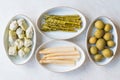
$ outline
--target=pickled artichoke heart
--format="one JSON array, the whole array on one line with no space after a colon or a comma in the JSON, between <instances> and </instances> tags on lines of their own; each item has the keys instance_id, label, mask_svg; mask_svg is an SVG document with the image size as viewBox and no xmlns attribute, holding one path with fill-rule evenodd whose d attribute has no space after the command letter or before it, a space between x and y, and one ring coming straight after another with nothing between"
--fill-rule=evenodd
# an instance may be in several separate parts
<instances>
[{"instance_id":1,"label":"pickled artichoke heart","mask_svg":"<svg viewBox=\"0 0 120 80\"><path fill-rule=\"evenodd\" d=\"M16 19L14 22L13 20L10 24L9 30L10 29L11 30L15 30L19 27L18 26Z\"/></svg>"},{"instance_id":2,"label":"pickled artichoke heart","mask_svg":"<svg viewBox=\"0 0 120 80\"><path fill-rule=\"evenodd\" d=\"M76 32L77 30L77 29L81 28L81 25L82 21L80 20L80 16L78 15L67 15L63 16L57 15L46 15L45 18L45 22L42 26L41 30L44 31L60 31L58 30L62 31L71 32Z\"/></svg>"},{"instance_id":3,"label":"pickled artichoke heart","mask_svg":"<svg viewBox=\"0 0 120 80\"><path fill-rule=\"evenodd\" d=\"M28 54L29 52L30 54L30 48L26 47L21 47L23 48L19 49L18 54L21 58Z\"/></svg>"},{"instance_id":4,"label":"pickled artichoke heart","mask_svg":"<svg viewBox=\"0 0 120 80\"><path fill-rule=\"evenodd\" d=\"M15 42L15 46L16 45L18 49L22 48L24 44L22 40L21 39L17 39Z\"/></svg>"},{"instance_id":5,"label":"pickled artichoke heart","mask_svg":"<svg viewBox=\"0 0 120 80\"><path fill-rule=\"evenodd\" d=\"M17 20L19 26L20 26L25 32L28 27L27 22L26 23L25 19L21 19L23 18Z\"/></svg>"},{"instance_id":6,"label":"pickled artichoke heart","mask_svg":"<svg viewBox=\"0 0 120 80\"><path fill-rule=\"evenodd\" d=\"M15 43L14 42L17 38L16 32L11 30L9 30L9 43L11 44Z\"/></svg>"},{"instance_id":7,"label":"pickled artichoke heart","mask_svg":"<svg viewBox=\"0 0 120 80\"><path fill-rule=\"evenodd\" d=\"M14 56L18 55L17 54L17 47L15 46L10 46L9 49L8 53L9 51L9 55Z\"/></svg>"},{"instance_id":8,"label":"pickled artichoke heart","mask_svg":"<svg viewBox=\"0 0 120 80\"><path fill-rule=\"evenodd\" d=\"M23 32L22 28L18 28L16 31L16 34L19 35L24 34L24 30Z\"/></svg>"},{"instance_id":9,"label":"pickled artichoke heart","mask_svg":"<svg viewBox=\"0 0 120 80\"><path fill-rule=\"evenodd\" d=\"M24 38L24 46L26 47L30 47L32 45L32 41L30 39Z\"/></svg>"},{"instance_id":10,"label":"pickled artichoke heart","mask_svg":"<svg viewBox=\"0 0 120 80\"><path fill-rule=\"evenodd\" d=\"M96 43L96 48L97 46L98 50L103 50L105 48L106 44L105 40L101 38L102 39L98 39Z\"/></svg>"},{"instance_id":11,"label":"pickled artichoke heart","mask_svg":"<svg viewBox=\"0 0 120 80\"><path fill-rule=\"evenodd\" d=\"M16 33L18 36L18 38L23 39L25 36L25 32L22 28L18 28L16 31Z\"/></svg>"},{"instance_id":12,"label":"pickled artichoke heart","mask_svg":"<svg viewBox=\"0 0 120 80\"><path fill-rule=\"evenodd\" d=\"M27 54L30 52L31 48L25 47L24 48L24 52Z\"/></svg>"},{"instance_id":13,"label":"pickled artichoke heart","mask_svg":"<svg viewBox=\"0 0 120 80\"><path fill-rule=\"evenodd\" d=\"M32 38L33 36L33 31L32 26L29 26L26 31L26 37L28 38Z\"/></svg>"},{"instance_id":14,"label":"pickled artichoke heart","mask_svg":"<svg viewBox=\"0 0 120 80\"><path fill-rule=\"evenodd\" d=\"M26 55L24 51L24 47L22 48L18 51L18 54L21 58L25 56Z\"/></svg>"},{"instance_id":15,"label":"pickled artichoke heart","mask_svg":"<svg viewBox=\"0 0 120 80\"><path fill-rule=\"evenodd\" d=\"M23 39L25 36L24 32L23 34L18 35L19 39Z\"/></svg>"}]
</instances>

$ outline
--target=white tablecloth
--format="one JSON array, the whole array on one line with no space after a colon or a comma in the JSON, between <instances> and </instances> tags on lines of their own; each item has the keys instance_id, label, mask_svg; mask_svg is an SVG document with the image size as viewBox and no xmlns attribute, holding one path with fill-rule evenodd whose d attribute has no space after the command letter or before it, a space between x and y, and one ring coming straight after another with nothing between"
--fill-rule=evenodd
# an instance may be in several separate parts
<instances>
[{"instance_id":1,"label":"white tablecloth","mask_svg":"<svg viewBox=\"0 0 120 80\"><path fill-rule=\"evenodd\" d=\"M82 48L84 49L87 59L84 65L76 70L71 72L65 73L57 73L51 72L38 65L35 60L35 56L33 56L31 60L27 63L23 65L15 65L11 63L6 54L4 49L3 40L4 31L7 24L10 19L17 14L24 14L31 18L35 25L36 25L36 22L41 13L50 8L52 8L58 6L67 6L75 8L80 10L87 18L87 24L88 24L86 29L87 29L90 22L99 16L105 16L109 17L113 20L116 25L118 30L118 34L120 34L120 10L120 0L0 0L0 46L0 80L119 80L120 78L120 50L117 51L117 54L113 61L109 64L105 66L98 66L92 63L88 58L86 53L85 42L85 38L86 30L81 34L73 39L70 39L70 41L72 41L76 43ZM37 30L37 47L42 43L48 40L49 40L49 38L43 37Z\"/></svg>"}]
</instances>

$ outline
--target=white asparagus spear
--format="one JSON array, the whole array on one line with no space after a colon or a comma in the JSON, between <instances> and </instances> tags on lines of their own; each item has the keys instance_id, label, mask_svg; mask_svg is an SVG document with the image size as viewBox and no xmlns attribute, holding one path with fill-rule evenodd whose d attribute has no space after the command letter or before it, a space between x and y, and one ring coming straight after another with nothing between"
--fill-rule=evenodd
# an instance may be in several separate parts
<instances>
[{"instance_id":1,"label":"white asparagus spear","mask_svg":"<svg viewBox=\"0 0 120 80\"><path fill-rule=\"evenodd\" d=\"M79 51L75 50L77 51L67 52L61 52L57 53L56 51L56 53L52 53L44 55L44 57L45 57L58 56L80 56Z\"/></svg>"},{"instance_id":2,"label":"white asparagus spear","mask_svg":"<svg viewBox=\"0 0 120 80\"><path fill-rule=\"evenodd\" d=\"M73 60L45 60L44 59L40 60L40 63L43 64L50 64L48 63L53 64L61 64L68 65L69 64L70 65L74 65L75 63L75 61Z\"/></svg>"},{"instance_id":3,"label":"white asparagus spear","mask_svg":"<svg viewBox=\"0 0 120 80\"><path fill-rule=\"evenodd\" d=\"M40 54L46 54L58 52L67 52L76 51L76 48L72 46L71 47L67 46L62 46L64 47L57 47L47 48L39 51Z\"/></svg>"},{"instance_id":4,"label":"white asparagus spear","mask_svg":"<svg viewBox=\"0 0 120 80\"><path fill-rule=\"evenodd\" d=\"M75 60L75 61L79 59L81 57L79 56L54 56L52 57L48 57L44 58L43 56L43 59L54 60Z\"/></svg>"}]
</instances>

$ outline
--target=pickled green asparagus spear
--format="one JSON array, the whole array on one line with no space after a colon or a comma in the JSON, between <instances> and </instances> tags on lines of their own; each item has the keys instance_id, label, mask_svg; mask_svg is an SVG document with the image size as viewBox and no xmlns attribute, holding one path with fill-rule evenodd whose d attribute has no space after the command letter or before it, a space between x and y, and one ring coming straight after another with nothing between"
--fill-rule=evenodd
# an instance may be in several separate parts
<instances>
[{"instance_id":1,"label":"pickled green asparagus spear","mask_svg":"<svg viewBox=\"0 0 120 80\"><path fill-rule=\"evenodd\" d=\"M45 15L45 19L51 18L56 19L61 19L59 20L63 19L61 20L67 19L65 20L69 19L67 20L71 19L69 20L76 19L80 19L80 16L78 15Z\"/></svg>"},{"instance_id":2,"label":"pickled green asparagus spear","mask_svg":"<svg viewBox=\"0 0 120 80\"><path fill-rule=\"evenodd\" d=\"M72 32L76 32L78 28L79 30L82 26L81 27L82 22L80 16L78 15L45 15L45 20L43 24L42 25L42 26L41 30L44 31L59 31Z\"/></svg>"},{"instance_id":3,"label":"pickled green asparagus spear","mask_svg":"<svg viewBox=\"0 0 120 80\"><path fill-rule=\"evenodd\" d=\"M59 20L53 19L48 19L44 22L48 23L59 24L63 25L68 24L80 25L80 21L79 23L77 22L72 22Z\"/></svg>"}]
</instances>

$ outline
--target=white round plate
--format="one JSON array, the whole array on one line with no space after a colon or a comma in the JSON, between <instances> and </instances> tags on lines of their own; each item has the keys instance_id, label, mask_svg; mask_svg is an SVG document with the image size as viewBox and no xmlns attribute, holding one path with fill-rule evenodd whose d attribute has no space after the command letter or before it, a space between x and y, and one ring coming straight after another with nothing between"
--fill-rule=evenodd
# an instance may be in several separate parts
<instances>
[{"instance_id":1,"label":"white round plate","mask_svg":"<svg viewBox=\"0 0 120 80\"><path fill-rule=\"evenodd\" d=\"M35 57L37 62L45 68L51 71L56 72L66 72L74 70L79 67L84 63L85 59L85 53L84 52L80 47L73 43L68 41L58 40L51 40L53 41L49 41L45 43L38 47L38 49L36 51ZM37 52L40 52L38 51L44 48L53 47L57 47L58 46L73 46L77 48L79 50L80 54L80 58L76 63L75 65L70 65L72 66L68 65L69 66L61 65L50 64L44 65L39 63L40 59L41 59L41 55Z\"/></svg>"},{"instance_id":2,"label":"white round plate","mask_svg":"<svg viewBox=\"0 0 120 80\"><path fill-rule=\"evenodd\" d=\"M48 37L54 39L69 39L74 37L78 35L85 30L86 26L86 20L84 15L79 11L75 9L68 7L56 7L51 9L50 9L44 12L39 18L37 22L37 27L39 32ZM82 28L81 28L76 32L67 32L57 31L45 32L40 30L40 28L43 26L41 26L44 20L44 17L46 14L51 15L70 15L77 14L81 17L82 23Z\"/></svg>"},{"instance_id":3,"label":"white round plate","mask_svg":"<svg viewBox=\"0 0 120 80\"><path fill-rule=\"evenodd\" d=\"M6 53L8 57L11 61L12 63L17 64L23 64L29 61L32 56L34 53L34 52L36 45L36 35L35 28L33 27L35 27L31 21L27 16L20 14L15 16L9 21L9 22L6 27L4 34L4 46ZM27 55L25 57L21 58L18 56L15 57L13 56L8 55L9 41L8 42L9 38L9 27L10 23L14 20L16 20L20 19L21 18L25 19L29 27L30 25L33 29L34 34L33 32L34 37L33 35L33 39L32 42L33 40L32 48L31 52Z\"/></svg>"},{"instance_id":4,"label":"white round plate","mask_svg":"<svg viewBox=\"0 0 120 80\"><path fill-rule=\"evenodd\" d=\"M116 27L112 21L108 18L103 16L96 18L90 25L87 32L86 39L86 46L88 53L88 55L91 61L98 65L105 65L111 62L111 61L114 57L115 56L118 45L118 36ZM113 52L113 56L111 58L107 58L100 62L96 62L93 60L93 56L91 55L90 54L89 49L91 45L91 43L90 45L88 41L91 36L93 36L96 29L94 25L94 24L96 20L102 20L106 25L107 23L111 25L113 29L112 29L111 33L113 34L113 41L114 41L116 45L112 48L111 49Z\"/></svg>"}]
</instances>

